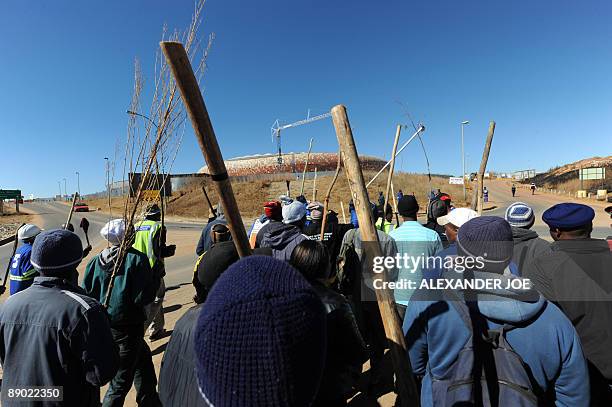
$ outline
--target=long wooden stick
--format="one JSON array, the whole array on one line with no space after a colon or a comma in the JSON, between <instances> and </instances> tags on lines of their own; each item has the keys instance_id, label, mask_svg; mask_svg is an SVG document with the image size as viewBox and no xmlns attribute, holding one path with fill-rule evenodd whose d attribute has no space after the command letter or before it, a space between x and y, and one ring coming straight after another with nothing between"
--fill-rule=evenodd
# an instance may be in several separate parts
<instances>
[{"instance_id":1,"label":"long wooden stick","mask_svg":"<svg viewBox=\"0 0 612 407\"><path fill-rule=\"evenodd\" d=\"M70 222L73 214L76 201L78 197L78 193L76 191L73 196L73 198L70 211L66 222L64 225L64 229L67 229Z\"/></svg>"},{"instance_id":2,"label":"long wooden stick","mask_svg":"<svg viewBox=\"0 0 612 407\"><path fill-rule=\"evenodd\" d=\"M214 130L188 56L182 44L178 42L161 42L160 45L175 79L191 121L201 150L209 169L217 191L221 201L231 234L239 256L243 257L251 254L251 250L244 226L239 211L238 207Z\"/></svg>"},{"instance_id":3,"label":"long wooden stick","mask_svg":"<svg viewBox=\"0 0 612 407\"><path fill-rule=\"evenodd\" d=\"M358 217L360 235L363 242L373 242L366 247L371 247L373 253L365 256L382 256L383 252L378 239L378 235L372 220L372 215L367 191L346 109L343 105L337 105L331 109L332 117L350 187L352 197ZM418 405L419 399L405 343L404 337L391 292L385 289L375 290L382 321L387 339L388 339L398 387L398 393L403 407L409 404ZM380 277L384 282L386 278L385 273L381 273Z\"/></svg>"},{"instance_id":4,"label":"long wooden stick","mask_svg":"<svg viewBox=\"0 0 612 407\"><path fill-rule=\"evenodd\" d=\"M477 186L475 186L472 197L472 201L471 206L473 210L477 210L479 214L482 214L483 204L483 196L484 174L488 160L491 146L496 124L493 120L489 124L488 134L485 145L477 178Z\"/></svg>"},{"instance_id":5,"label":"long wooden stick","mask_svg":"<svg viewBox=\"0 0 612 407\"><path fill-rule=\"evenodd\" d=\"M327 215L330 196L335 183L338 177L341 167L341 154L339 150L338 152L337 167L333 178L328 188L324 201L324 206L322 222L321 227L320 241L323 242L324 240L324 233L327 220Z\"/></svg>"},{"instance_id":6,"label":"long wooden stick","mask_svg":"<svg viewBox=\"0 0 612 407\"><path fill-rule=\"evenodd\" d=\"M344 224L348 223L346 221L346 216L344 207L343 202L344 201L340 201L341 208L343 220L343 224Z\"/></svg>"},{"instance_id":7,"label":"long wooden stick","mask_svg":"<svg viewBox=\"0 0 612 407\"><path fill-rule=\"evenodd\" d=\"M314 139L312 138L311 138L309 143L309 147L306 159L305 165L303 169L302 179L300 191L300 195L303 195L304 193L305 174L306 174L309 161L309 159Z\"/></svg>"},{"instance_id":8,"label":"long wooden stick","mask_svg":"<svg viewBox=\"0 0 612 407\"><path fill-rule=\"evenodd\" d=\"M316 201L316 191L317 173L317 167L315 167L313 183L313 196L312 201Z\"/></svg>"},{"instance_id":9,"label":"long wooden stick","mask_svg":"<svg viewBox=\"0 0 612 407\"><path fill-rule=\"evenodd\" d=\"M206 185L202 185L202 191L204 195L208 205L211 212L216 219L217 215L217 214L215 209L211 202L209 197L206 191L205 186Z\"/></svg>"},{"instance_id":10,"label":"long wooden stick","mask_svg":"<svg viewBox=\"0 0 612 407\"><path fill-rule=\"evenodd\" d=\"M395 137L393 146L392 151L386 188L384 206L382 210L382 220L381 224L384 232L386 220L386 209L389 202L389 195L391 191L392 180L394 169L395 159L396 153L401 131L401 126L398 123Z\"/></svg>"},{"instance_id":11,"label":"long wooden stick","mask_svg":"<svg viewBox=\"0 0 612 407\"><path fill-rule=\"evenodd\" d=\"M393 210L395 215L396 221L396 227L399 227L400 225L398 213L397 204L397 200L394 189L394 185L392 181L391 182L391 192L393 200L394 205Z\"/></svg>"}]
</instances>

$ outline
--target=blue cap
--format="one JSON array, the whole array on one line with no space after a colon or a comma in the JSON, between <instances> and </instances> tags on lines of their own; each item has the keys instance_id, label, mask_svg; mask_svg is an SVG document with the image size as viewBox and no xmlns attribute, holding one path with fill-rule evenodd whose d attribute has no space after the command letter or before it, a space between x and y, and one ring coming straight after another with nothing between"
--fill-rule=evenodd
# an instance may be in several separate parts
<instances>
[{"instance_id":1,"label":"blue cap","mask_svg":"<svg viewBox=\"0 0 612 407\"><path fill-rule=\"evenodd\" d=\"M545 211L542 216L542 220L551 228L560 229L574 229L591 223L595 216L595 212L592 208L586 205L574 203L562 203L555 205Z\"/></svg>"}]
</instances>

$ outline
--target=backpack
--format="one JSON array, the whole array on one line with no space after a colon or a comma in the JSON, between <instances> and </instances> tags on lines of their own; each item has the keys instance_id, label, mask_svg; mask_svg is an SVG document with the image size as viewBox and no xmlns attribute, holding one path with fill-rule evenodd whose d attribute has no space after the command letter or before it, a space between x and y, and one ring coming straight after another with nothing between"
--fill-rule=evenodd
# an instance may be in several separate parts
<instances>
[{"instance_id":1,"label":"backpack","mask_svg":"<svg viewBox=\"0 0 612 407\"><path fill-rule=\"evenodd\" d=\"M340 249L336 263L337 288L339 292L348 297L354 297L355 291L359 286L358 284L361 267L361 262L355 248L354 239L358 229L351 229L346 232L345 236L349 236L344 240Z\"/></svg>"},{"instance_id":2,"label":"backpack","mask_svg":"<svg viewBox=\"0 0 612 407\"><path fill-rule=\"evenodd\" d=\"M505 334L516 327L509 325L504 325L497 329L487 329L484 317L476 311L472 311L465 302L458 300L448 302L456 309L465 325L473 335L443 376L435 378L431 373L433 406L507 406L528 407L541 405L537 386L533 386L528 367L507 341Z\"/></svg>"}]
</instances>

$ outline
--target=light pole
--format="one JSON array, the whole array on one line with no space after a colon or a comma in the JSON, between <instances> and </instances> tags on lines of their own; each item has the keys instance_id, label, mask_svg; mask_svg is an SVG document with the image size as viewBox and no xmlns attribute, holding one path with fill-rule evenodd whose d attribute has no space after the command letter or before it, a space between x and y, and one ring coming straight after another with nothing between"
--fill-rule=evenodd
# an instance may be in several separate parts
<instances>
[{"instance_id":1,"label":"light pole","mask_svg":"<svg viewBox=\"0 0 612 407\"><path fill-rule=\"evenodd\" d=\"M67 194L67 182L66 178L63 178L64 184L64 192L65 198L63 199L66 199L68 195Z\"/></svg>"},{"instance_id":2,"label":"light pole","mask_svg":"<svg viewBox=\"0 0 612 407\"><path fill-rule=\"evenodd\" d=\"M59 194L59 198L61 201L62 197L61 182L62 181L58 180Z\"/></svg>"},{"instance_id":3,"label":"light pole","mask_svg":"<svg viewBox=\"0 0 612 407\"><path fill-rule=\"evenodd\" d=\"M467 195L465 182L465 164L464 143L464 126L469 124L469 121L462 121L461 124L461 143L462 165L462 171L463 187L463 191L464 201L467 200Z\"/></svg>"},{"instance_id":4,"label":"light pole","mask_svg":"<svg viewBox=\"0 0 612 407\"><path fill-rule=\"evenodd\" d=\"M79 196L81 195L80 188L80 175L78 171L76 171L77 179L77 189Z\"/></svg>"}]
</instances>

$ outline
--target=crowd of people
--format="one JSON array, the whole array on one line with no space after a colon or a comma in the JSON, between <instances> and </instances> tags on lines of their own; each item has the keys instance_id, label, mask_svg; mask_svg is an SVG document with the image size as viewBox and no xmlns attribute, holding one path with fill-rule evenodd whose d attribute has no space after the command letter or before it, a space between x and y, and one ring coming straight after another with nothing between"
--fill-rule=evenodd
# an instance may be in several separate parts
<instances>
[{"instance_id":1,"label":"crowd of people","mask_svg":"<svg viewBox=\"0 0 612 407\"><path fill-rule=\"evenodd\" d=\"M67 229L42 231L34 225L25 225L17 233L23 244L12 259L10 296L0 308L0 360L2 364L2 405L28 405L7 396L7 390L35 386L62 386L62 400L47 400L44 405L89 406L121 406L133 384L139 406L343 406L359 392L375 398L383 392L385 380L393 385L393 371L385 361L388 345L376 298L370 249L377 244L384 257L398 259L455 259L451 262L414 262L411 268L392 266L383 273L387 281L404 282L393 291L396 312L405 336L407 352L423 406L470 405L509 405L612 406L612 247L604 240L592 238L594 209L577 203L558 203L540 214L553 242L542 239L533 229L537 215L527 203L513 202L502 217L483 216L468 208L454 207L449 194L434 192L426 207L426 222L418 221L421 208L415 196L398 192L396 209L387 203L382 193L370 206L378 241L363 241L354 204L349 204L350 222L340 223L338 214L316 201L309 202L302 196L262 202L262 213L247 232L253 255L240 259L220 204L213 212L198 242L193 273L194 305L176 322L163 356L158 383L146 334L152 342L166 335L163 316L165 258L174 255L175 246L167 244L158 206L148 207L143 220L131 226L122 219L110 220L100 232L109 245L88 262L79 286L77 268L84 256L80 238ZM479 279L497 284L476 289L433 289L441 280L449 283ZM457 259L480 258L473 267ZM108 384L108 389L101 399L100 387Z\"/></svg>"}]
</instances>

